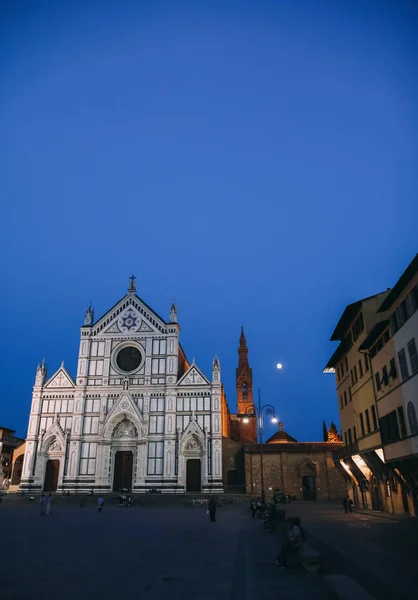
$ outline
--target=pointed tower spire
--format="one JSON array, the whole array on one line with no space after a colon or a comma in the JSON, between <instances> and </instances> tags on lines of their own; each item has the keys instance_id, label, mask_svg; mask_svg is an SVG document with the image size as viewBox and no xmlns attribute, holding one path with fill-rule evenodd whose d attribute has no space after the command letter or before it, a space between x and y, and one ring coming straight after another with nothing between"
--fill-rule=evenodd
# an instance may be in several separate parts
<instances>
[{"instance_id":1,"label":"pointed tower spire","mask_svg":"<svg viewBox=\"0 0 418 600\"><path fill-rule=\"evenodd\" d=\"M136 278L133 274L130 278L130 283L128 288L128 292L131 293L136 293Z\"/></svg>"},{"instance_id":2,"label":"pointed tower spire","mask_svg":"<svg viewBox=\"0 0 418 600\"><path fill-rule=\"evenodd\" d=\"M244 329L242 325L241 327L240 343L240 347L246 347L246 340L244 332Z\"/></svg>"},{"instance_id":3,"label":"pointed tower spire","mask_svg":"<svg viewBox=\"0 0 418 600\"><path fill-rule=\"evenodd\" d=\"M169 316L171 324L172 323L176 323L178 322L178 318L177 309L175 303L173 302L171 306Z\"/></svg>"}]
</instances>

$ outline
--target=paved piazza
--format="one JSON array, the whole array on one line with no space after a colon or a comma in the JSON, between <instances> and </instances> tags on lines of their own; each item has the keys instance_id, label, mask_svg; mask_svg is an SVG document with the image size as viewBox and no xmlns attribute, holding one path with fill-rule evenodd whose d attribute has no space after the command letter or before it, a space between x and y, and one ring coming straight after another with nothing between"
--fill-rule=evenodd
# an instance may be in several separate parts
<instances>
[{"instance_id":1,"label":"paved piazza","mask_svg":"<svg viewBox=\"0 0 418 600\"><path fill-rule=\"evenodd\" d=\"M15 502L4 501L0 506L2 548L0 597L9 600L72 600L79 598L110 600L116 597L154 599L242 600L271 600L275 598L314 600L323 598L322 585L319 579L297 571L282 572L274 563L278 538L263 531L260 521L252 521L246 505L227 506L218 510L216 524L211 524L204 508L179 505L145 506L126 508L107 503L102 514L98 514L93 499L88 499L83 509L75 502L68 504L58 498L52 517L39 517L39 505L32 504L25 498Z\"/></svg>"}]
</instances>

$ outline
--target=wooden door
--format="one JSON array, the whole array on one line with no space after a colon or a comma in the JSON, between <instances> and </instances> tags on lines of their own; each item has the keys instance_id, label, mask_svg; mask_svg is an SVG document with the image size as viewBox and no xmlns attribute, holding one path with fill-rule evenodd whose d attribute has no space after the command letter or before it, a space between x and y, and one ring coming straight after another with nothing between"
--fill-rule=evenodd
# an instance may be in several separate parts
<instances>
[{"instance_id":1,"label":"wooden door","mask_svg":"<svg viewBox=\"0 0 418 600\"><path fill-rule=\"evenodd\" d=\"M186 492L201 492L201 463L200 459L187 459L186 476Z\"/></svg>"},{"instance_id":2,"label":"wooden door","mask_svg":"<svg viewBox=\"0 0 418 600\"><path fill-rule=\"evenodd\" d=\"M59 460L48 460L47 462L45 475L44 486L44 491L51 492L56 491L58 486L59 464Z\"/></svg>"},{"instance_id":3,"label":"wooden door","mask_svg":"<svg viewBox=\"0 0 418 600\"><path fill-rule=\"evenodd\" d=\"M316 500L316 493L315 476L303 476L302 481L303 499L309 501Z\"/></svg>"},{"instance_id":4,"label":"wooden door","mask_svg":"<svg viewBox=\"0 0 418 600\"><path fill-rule=\"evenodd\" d=\"M115 457L114 477L113 484L113 490L115 491L126 490L131 491L132 487L133 461L133 455L132 451L117 451Z\"/></svg>"}]
</instances>

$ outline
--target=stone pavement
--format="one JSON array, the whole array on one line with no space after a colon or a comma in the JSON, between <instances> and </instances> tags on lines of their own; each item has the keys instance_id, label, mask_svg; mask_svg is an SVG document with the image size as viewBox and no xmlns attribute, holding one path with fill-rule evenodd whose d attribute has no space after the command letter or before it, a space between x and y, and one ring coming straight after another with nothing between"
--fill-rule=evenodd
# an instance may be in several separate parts
<instances>
[{"instance_id":1,"label":"stone pavement","mask_svg":"<svg viewBox=\"0 0 418 600\"><path fill-rule=\"evenodd\" d=\"M329 573L337 573L349 575L379 600L395 600L414 599L418 598L416 579L416 571L418 563L418 519L408 518L396 519L393 515L389 518L377 513L356 512L345 514L341 506L330 503L297 503L286 506L288 516L300 516L304 529L309 533L308 540L323 555L325 571Z\"/></svg>"},{"instance_id":2,"label":"stone pavement","mask_svg":"<svg viewBox=\"0 0 418 600\"><path fill-rule=\"evenodd\" d=\"M263 531L260 520L253 521L246 506L227 506L219 509L216 524L210 524L205 509L180 506L140 507L126 508L107 503L102 514L98 514L92 499L82 508L57 504L51 517L40 517L38 504L20 503L0 504L1 539L1 575L0 598L6 600L42 600L54 598L65 600L82 598L108 600L119 596L144 600L161 600L169 595L170 600L276 600L280 597L289 600L322 600L324 596L321 580L299 571L281 571L274 563L278 538Z\"/></svg>"}]
</instances>

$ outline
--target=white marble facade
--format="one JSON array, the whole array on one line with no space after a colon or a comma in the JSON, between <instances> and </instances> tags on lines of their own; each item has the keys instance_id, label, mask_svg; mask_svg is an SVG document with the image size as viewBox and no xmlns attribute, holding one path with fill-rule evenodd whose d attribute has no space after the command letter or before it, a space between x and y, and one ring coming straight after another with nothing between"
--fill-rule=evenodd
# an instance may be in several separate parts
<instances>
[{"instance_id":1,"label":"white marble facade","mask_svg":"<svg viewBox=\"0 0 418 600\"><path fill-rule=\"evenodd\" d=\"M105 493L126 489L138 494L154 488L166 493L202 492L207 493L222 493L221 385L219 360L214 358L210 382L195 364L189 364L179 343L179 328L176 307L172 305L167 323L137 296L135 283L132 277L128 293L102 317L95 322L92 307L87 310L81 333L77 373L75 380L63 365L48 379L44 362L38 366L33 391L21 485L22 490L48 490Z\"/></svg>"}]
</instances>

